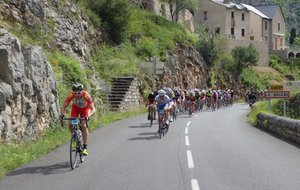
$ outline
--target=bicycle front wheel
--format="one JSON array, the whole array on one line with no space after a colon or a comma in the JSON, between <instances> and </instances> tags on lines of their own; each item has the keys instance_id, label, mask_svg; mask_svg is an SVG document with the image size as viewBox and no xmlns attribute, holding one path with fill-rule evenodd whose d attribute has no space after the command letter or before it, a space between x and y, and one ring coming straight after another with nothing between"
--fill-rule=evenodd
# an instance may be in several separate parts
<instances>
[{"instance_id":1,"label":"bicycle front wheel","mask_svg":"<svg viewBox=\"0 0 300 190\"><path fill-rule=\"evenodd\" d=\"M76 138L72 135L70 142L70 163L71 169L75 169L76 165L77 167L77 162L79 153L77 149L77 142Z\"/></svg>"}]
</instances>

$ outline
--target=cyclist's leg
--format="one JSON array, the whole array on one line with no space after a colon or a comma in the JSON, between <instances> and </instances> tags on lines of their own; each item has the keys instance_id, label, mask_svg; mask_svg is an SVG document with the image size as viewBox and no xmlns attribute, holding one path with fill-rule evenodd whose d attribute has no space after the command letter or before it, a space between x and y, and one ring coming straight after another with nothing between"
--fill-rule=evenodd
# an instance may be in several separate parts
<instances>
[{"instance_id":1,"label":"cyclist's leg","mask_svg":"<svg viewBox=\"0 0 300 190\"><path fill-rule=\"evenodd\" d=\"M169 112L168 110L169 114L168 112L169 116L168 117L170 122L174 121L173 120L172 117L174 109L173 106L174 106L174 102L170 102L170 104L168 108Z\"/></svg>"},{"instance_id":2,"label":"cyclist's leg","mask_svg":"<svg viewBox=\"0 0 300 190\"><path fill-rule=\"evenodd\" d=\"M160 113L159 113L162 109L163 111L164 105L157 105L157 109L158 121L158 129L159 131L159 127L161 124L161 119L162 121L161 117Z\"/></svg>"},{"instance_id":3,"label":"cyclist's leg","mask_svg":"<svg viewBox=\"0 0 300 190\"><path fill-rule=\"evenodd\" d=\"M81 125L82 123L81 129L83 136L82 134L83 138L83 143L84 149L86 149L88 144L88 140L89 134L88 128L86 124L86 121L84 120L80 121L82 122ZM82 118L87 117L90 110L89 108L83 108L81 111L80 115Z\"/></svg>"},{"instance_id":4,"label":"cyclist's leg","mask_svg":"<svg viewBox=\"0 0 300 190\"><path fill-rule=\"evenodd\" d=\"M163 109L165 110L164 119L167 125L168 123L169 125L169 105L167 102L165 105L164 103Z\"/></svg>"}]
</instances>

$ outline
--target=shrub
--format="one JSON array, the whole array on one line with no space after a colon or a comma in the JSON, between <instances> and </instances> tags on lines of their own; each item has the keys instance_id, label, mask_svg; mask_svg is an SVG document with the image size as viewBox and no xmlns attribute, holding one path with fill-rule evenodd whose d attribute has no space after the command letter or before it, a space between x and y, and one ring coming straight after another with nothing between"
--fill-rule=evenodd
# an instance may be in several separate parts
<instances>
[{"instance_id":1,"label":"shrub","mask_svg":"<svg viewBox=\"0 0 300 190\"><path fill-rule=\"evenodd\" d=\"M243 69L240 76L242 81L245 86L254 88L255 89L266 89L267 86L269 86L269 82L265 80L262 80L260 76L255 72L254 71L251 67L249 67L244 69Z\"/></svg>"},{"instance_id":2,"label":"shrub","mask_svg":"<svg viewBox=\"0 0 300 190\"><path fill-rule=\"evenodd\" d=\"M157 45L158 43L157 41L151 38L149 38L145 37L145 38L140 39L138 43L137 44L136 49L137 55L141 57L147 58L154 57L152 56L157 55L158 49Z\"/></svg>"},{"instance_id":3,"label":"shrub","mask_svg":"<svg viewBox=\"0 0 300 190\"><path fill-rule=\"evenodd\" d=\"M105 26L108 33L111 37L111 38L115 43L119 44L125 41L126 41L126 31L128 24L130 20L132 9L128 2L127 1L119 0L88 0L87 3L89 8L93 11L98 14L98 15L104 23L104 27Z\"/></svg>"},{"instance_id":4,"label":"shrub","mask_svg":"<svg viewBox=\"0 0 300 190\"><path fill-rule=\"evenodd\" d=\"M93 56L93 61L92 59L93 64L97 71L97 72L101 78L108 82L109 82L112 77L121 76L138 76L140 71L137 67L137 63L141 61L141 60L136 57L134 51L135 51L133 47L127 44L126 45L117 47L109 47L106 45L101 46L97 48Z\"/></svg>"}]
</instances>

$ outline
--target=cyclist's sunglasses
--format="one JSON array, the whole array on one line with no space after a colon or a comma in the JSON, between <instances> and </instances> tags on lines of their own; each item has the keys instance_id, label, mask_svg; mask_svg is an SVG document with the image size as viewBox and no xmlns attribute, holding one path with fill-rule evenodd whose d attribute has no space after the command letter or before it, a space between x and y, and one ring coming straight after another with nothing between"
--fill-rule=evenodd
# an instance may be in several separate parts
<instances>
[{"instance_id":1,"label":"cyclist's sunglasses","mask_svg":"<svg viewBox=\"0 0 300 190\"><path fill-rule=\"evenodd\" d=\"M77 95L81 95L82 93L82 91L75 91L74 94Z\"/></svg>"}]
</instances>

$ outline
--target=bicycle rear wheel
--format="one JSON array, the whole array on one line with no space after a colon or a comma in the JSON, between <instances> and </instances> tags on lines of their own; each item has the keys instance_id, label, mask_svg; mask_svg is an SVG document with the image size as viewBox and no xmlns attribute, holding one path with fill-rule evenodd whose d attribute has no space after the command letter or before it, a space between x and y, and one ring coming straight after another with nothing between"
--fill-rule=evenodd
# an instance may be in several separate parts
<instances>
[{"instance_id":1,"label":"bicycle rear wheel","mask_svg":"<svg viewBox=\"0 0 300 190\"><path fill-rule=\"evenodd\" d=\"M154 115L153 111L151 111L150 114L150 127L153 125Z\"/></svg>"},{"instance_id":2,"label":"bicycle rear wheel","mask_svg":"<svg viewBox=\"0 0 300 190\"><path fill-rule=\"evenodd\" d=\"M163 131L162 127L161 126L160 124L158 132L159 136L159 139L161 139Z\"/></svg>"},{"instance_id":3,"label":"bicycle rear wheel","mask_svg":"<svg viewBox=\"0 0 300 190\"><path fill-rule=\"evenodd\" d=\"M77 149L77 145L78 147L77 143L77 139L72 135L70 142L70 163L71 169L75 169L75 168L77 165L77 161L79 153ZM75 144L76 146L74 146Z\"/></svg>"}]
</instances>

